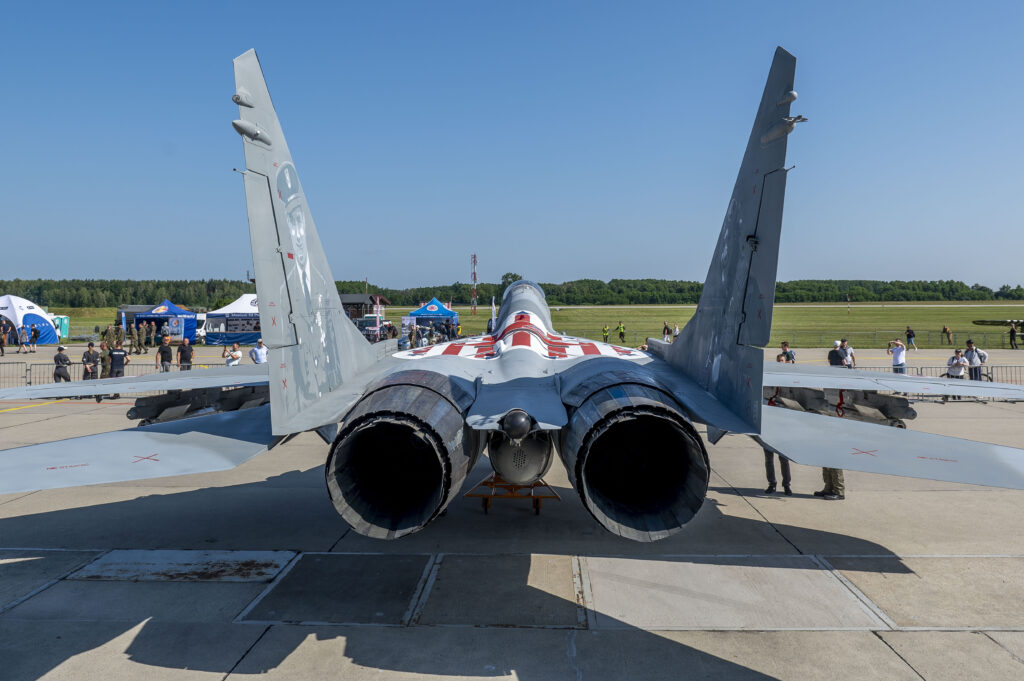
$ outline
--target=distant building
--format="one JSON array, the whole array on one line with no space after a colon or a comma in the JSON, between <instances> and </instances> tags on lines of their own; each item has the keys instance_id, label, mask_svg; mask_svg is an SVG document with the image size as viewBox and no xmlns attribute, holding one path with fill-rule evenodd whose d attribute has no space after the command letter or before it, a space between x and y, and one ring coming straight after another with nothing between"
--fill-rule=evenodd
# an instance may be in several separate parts
<instances>
[{"instance_id":1,"label":"distant building","mask_svg":"<svg viewBox=\"0 0 1024 681\"><path fill-rule=\"evenodd\" d=\"M387 298L379 294L340 294L341 303L346 314L352 319L359 319L368 314L373 314L378 297L381 306L387 306L391 304Z\"/></svg>"},{"instance_id":2,"label":"distant building","mask_svg":"<svg viewBox=\"0 0 1024 681\"><path fill-rule=\"evenodd\" d=\"M124 314L126 325L134 326L134 318L136 313L142 313L150 311L153 307L153 304L145 305L126 305L119 305L113 323L120 326L122 319L122 314Z\"/></svg>"}]
</instances>

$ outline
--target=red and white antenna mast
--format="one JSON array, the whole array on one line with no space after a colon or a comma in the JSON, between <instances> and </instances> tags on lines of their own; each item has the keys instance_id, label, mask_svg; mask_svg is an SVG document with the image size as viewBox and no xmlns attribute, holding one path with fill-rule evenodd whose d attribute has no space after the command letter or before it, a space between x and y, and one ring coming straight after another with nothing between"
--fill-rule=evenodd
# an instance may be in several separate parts
<instances>
[{"instance_id":1,"label":"red and white antenna mast","mask_svg":"<svg viewBox=\"0 0 1024 681\"><path fill-rule=\"evenodd\" d=\"M471 314L476 316L477 306L477 256L474 252L471 256L472 273L471 271L472 293L472 310Z\"/></svg>"}]
</instances>

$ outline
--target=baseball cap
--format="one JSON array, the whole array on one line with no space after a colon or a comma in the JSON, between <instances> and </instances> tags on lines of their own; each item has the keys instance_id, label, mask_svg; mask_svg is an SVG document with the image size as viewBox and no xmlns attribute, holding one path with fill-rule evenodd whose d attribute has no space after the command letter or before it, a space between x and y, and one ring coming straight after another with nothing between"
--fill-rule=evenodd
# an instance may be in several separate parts
<instances>
[{"instance_id":1,"label":"baseball cap","mask_svg":"<svg viewBox=\"0 0 1024 681\"><path fill-rule=\"evenodd\" d=\"M62 345L59 345L58 348L59 351L62 351L66 349L66 347Z\"/></svg>"},{"instance_id":2,"label":"baseball cap","mask_svg":"<svg viewBox=\"0 0 1024 681\"><path fill-rule=\"evenodd\" d=\"M834 346L839 346L841 343L841 341L839 340L835 340L834 342Z\"/></svg>"},{"instance_id":3,"label":"baseball cap","mask_svg":"<svg viewBox=\"0 0 1024 681\"><path fill-rule=\"evenodd\" d=\"M88 344L88 347L94 347L94 343L90 341Z\"/></svg>"}]
</instances>

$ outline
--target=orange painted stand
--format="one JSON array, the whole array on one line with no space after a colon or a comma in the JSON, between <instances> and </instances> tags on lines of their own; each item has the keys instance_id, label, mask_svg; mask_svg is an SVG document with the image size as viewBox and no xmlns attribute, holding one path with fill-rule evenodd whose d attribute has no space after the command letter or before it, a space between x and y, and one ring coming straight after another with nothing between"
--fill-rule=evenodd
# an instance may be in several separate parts
<instances>
[{"instance_id":1,"label":"orange painted stand","mask_svg":"<svg viewBox=\"0 0 1024 681\"><path fill-rule=\"evenodd\" d=\"M467 498L481 498L483 510L486 515L494 499L530 499L535 513L539 516L543 500L548 499L560 500L558 493L542 479L527 485L515 484L504 481L497 474L493 473L463 496Z\"/></svg>"}]
</instances>

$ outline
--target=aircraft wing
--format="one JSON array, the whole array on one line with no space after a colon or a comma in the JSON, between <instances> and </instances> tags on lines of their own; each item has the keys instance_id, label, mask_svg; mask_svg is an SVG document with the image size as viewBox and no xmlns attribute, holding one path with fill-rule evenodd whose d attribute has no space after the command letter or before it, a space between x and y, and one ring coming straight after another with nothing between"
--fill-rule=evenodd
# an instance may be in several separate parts
<instances>
[{"instance_id":1,"label":"aircraft wing","mask_svg":"<svg viewBox=\"0 0 1024 681\"><path fill-rule=\"evenodd\" d=\"M763 385L767 387L792 387L799 388L886 391L916 394L971 396L1016 400L1024 400L1024 386L1018 385L957 379L924 377L899 374L853 370L837 367L824 367L804 366L765 361Z\"/></svg>"},{"instance_id":2,"label":"aircraft wing","mask_svg":"<svg viewBox=\"0 0 1024 681\"><path fill-rule=\"evenodd\" d=\"M272 447L279 439L271 434L269 406L253 408L187 419L0 451L0 494L226 470L234 467Z\"/></svg>"},{"instance_id":3,"label":"aircraft wing","mask_svg":"<svg viewBox=\"0 0 1024 681\"><path fill-rule=\"evenodd\" d=\"M765 407L762 411L762 433L754 437L763 445L801 464L867 472L1016 489L1024 489L1024 450L987 443L870 424L856 421L775 407Z\"/></svg>"},{"instance_id":4,"label":"aircraft wing","mask_svg":"<svg viewBox=\"0 0 1024 681\"><path fill-rule=\"evenodd\" d=\"M223 367L185 372L158 373L134 377L113 378L67 383L60 383L12 388L0 390L0 400L9 400L96 396L94 395L127 394L155 391L185 390L220 387L237 387L267 384L269 373L265 365L242 365L234 367Z\"/></svg>"}]
</instances>

